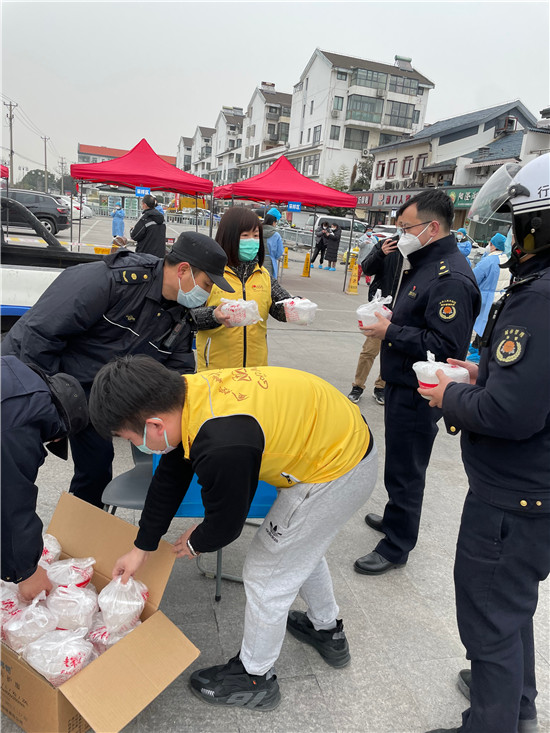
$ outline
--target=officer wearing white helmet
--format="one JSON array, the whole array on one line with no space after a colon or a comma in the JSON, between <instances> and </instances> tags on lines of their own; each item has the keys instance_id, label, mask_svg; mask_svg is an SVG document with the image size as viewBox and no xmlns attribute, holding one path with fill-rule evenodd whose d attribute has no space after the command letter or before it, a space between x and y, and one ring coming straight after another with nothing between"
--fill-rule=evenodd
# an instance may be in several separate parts
<instances>
[{"instance_id":1,"label":"officer wearing white helmet","mask_svg":"<svg viewBox=\"0 0 550 733\"><path fill-rule=\"evenodd\" d=\"M530 733L538 730L537 718L533 618L537 606L538 586L550 571L550 153L523 165L505 164L482 187L468 215L474 221L487 222L496 211L511 210L515 242L508 265L513 275L512 283L491 310L482 338L480 366L448 359L469 369L470 384L452 383L439 371L440 384L432 390L420 390L421 394L431 397L430 406L442 407L448 431L454 434L461 430L462 457L469 482L458 539L454 571L458 628L472 668L459 674L459 687L471 701L459 728L435 730L431 733Z\"/></svg>"}]
</instances>

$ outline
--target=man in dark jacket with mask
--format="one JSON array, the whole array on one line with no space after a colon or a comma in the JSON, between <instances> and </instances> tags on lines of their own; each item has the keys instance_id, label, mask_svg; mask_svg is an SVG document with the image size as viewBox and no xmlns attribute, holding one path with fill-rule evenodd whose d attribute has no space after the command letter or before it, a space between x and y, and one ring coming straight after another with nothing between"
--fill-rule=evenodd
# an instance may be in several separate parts
<instances>
[{"instance_id":1,"label":"man in dark jacket with mask","mask_svg":"<svg viewBox=\"0 0 550 733\"><path fill-rule=\"evenodd\" d=\"M192 349L195 324L191 309L205 303L214 283L224 290L234 292L222 275L228 258L222 248L208 236L193 232L183 232L163 261L149 254L138 254L123 249L97 262L83 264L64 270L28 312L16 323L2 343L2 353L13 355L26 362L35 364L49 374L63 371L77 378L88 395L95 375L102 366L117 356L128 354L148 354L168 367L183 373L195 372L195 361ZM70 489L77 497L101 507L103 490L112 478L113 441L102 439L90 425L70 440L75 469ZM218 307L214 312L215 321L225 324L227 319Z\"/></svg>"},{"instance_id":2,"label":"man in dark jacket with mask","mask_svg":"<svg viewBox=\"0 0 550 733\"><path fill-rule=\"evenodd\" d=\"M144 195L142 202L142 208L143 212L142 216L136 224L130 231L130 238L136 242L136 252L152 254L163 259L166 253L166 226L164 216L156 207L157 203L156 199L150 195Z\"/></svg>"},{"instance_id":3,"label":"man in dark jacket with mask","mask_svg":"<svg viewBox=\"0 0 550 733\"><path fill-rule=\"evenodd\" d=\"M2 533L1 574L2 580L17 583L22 597L29 601L42 590L50 590L51 586L45 570L37 565L43 551L42 524L36 512L37 495L36 476L47 454L43 444L54 454L66 460L68 455L67 436L77 433L88 424L87 401L82 387L74 377L66 374L56 374L50 377L36 369L24 364L13 356L1 357L1 425L2 429L1 452L1 525Z\"/></svg>"},{"instance_id":4,"label":"man in dark jacket with mask","mask_svg":"<svg viewBox=\"0 0 550 733\"><path fill-rule=\"evenodd\" d=\"M377 325L361 329L364 334L381 340L381 375L385 382L385 432L386 456L384 480L389 499L383 517L373 514L366 515L366 524L386 535L372 552L356 561L354 567L357 572L370 575L379 575L393 568L404 566L417 541L426 473L441 412L430 410L426 401L417 392L418 383L412 366L415 361L426 361L428 350L434 354L437 361L444 361L449 357L464 359L468 347L474 321L480 309L480 294L469 264L457 248L451 229L454 214L452 201L443 190L435 189L413 197L397 211L398 247L403 259L392 307L393 315L391 321L377 314Z\"/></svg>"}]
</instances>

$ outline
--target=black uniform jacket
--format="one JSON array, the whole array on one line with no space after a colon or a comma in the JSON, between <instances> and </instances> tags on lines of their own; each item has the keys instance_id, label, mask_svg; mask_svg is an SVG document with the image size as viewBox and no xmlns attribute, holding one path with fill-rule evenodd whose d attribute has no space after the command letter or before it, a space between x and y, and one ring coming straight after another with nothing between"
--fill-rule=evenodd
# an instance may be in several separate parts
<instances>
[{"instance_id":1,"label":"black uniform jacket","mask_svg":"<svg viewBox=\"0 0 550 733\"><path fill-rule=\"evenodd\" d=\"M48 385L32 370L11 355L1 359L1 559L1 576L4 581L19 582L34 574L43 549L42 536L42 523L36 513L37 489L35 482L39 467L43 464L46 453L43 443L66 433L66 429L53 403Z\"/></svg>"},{"instance_id":2,"label":"black uniform jacket","mask_svg":"<svg viewBox=\"0 0 550 733\"><path fill-rule=\"evenodd\" d=\"M369 301L375 296L377 290L381 290L382 296L393 295L398 283L402 260L399 250L395 250L386 255L382 250L382 245L386 240L379 240L372 248L361 264L361 267L364 274L374 276L369 286Z\"/></svg>"},{"instance_id":3,"label":"black uniform jacket","mask_svg":"<svg viewBox=\"0 0 550 733\"><path fill-rule=\"evenodd\" d=\"M49 374L64 372L76 377L85 387L90 386L98 370L116 356L130 354L148 354L168 367L183 373L194 372L194 357L192 353L194 322L187 308L162 298L163 261L151 255L138 254L122 249L98 262L82 264L64 270L47 289L36 303L12 328L2 343L2 353L14 355L25 362L36 364ZM174 329L180 321L182 326L174 337Z\"/></svg>"},{"instance_id":4,"label":"black uniform jacket","mask_svg":"<svg viewBox=\"0 0 550 733\"><path fill-rule=\"evenodd\" d=\"M142 216L130 231L130 236L136 243L136 252L152 254L160 258L164 257L166 253L166 226L163 214L154 208L145 210Z\"/></svg>"},{"instance_id":5,"label":"black uniform jacket","mask_svg":"<svg viewBox=\"0 0 550 733\"><path fill-rule=\"evenodd\" d=\"M470 340L474 321L480 309L481 297L476 281L468 262L458 249L453 235L449 235L410 254L411 268L403 272L402 279L392 305L393 316L381 348L381 377L387 382L416 388L419 384L412 368L413 362L426 360L427 351L433 352L437 361L445 362L448 357L464 359Z\"/></svg>"},{"instance_id":6,"label":"black uniform jacket","mask_svg":"<svg viewBox=\"0 0 550 733\"><path fill-rule=\"evenodd\" d=\"M498 507L537 515L550 512L550 255L543 259L538 256L520 265L517 280L505 291L504 302L486 346L482 348L476 385L450 384L444 393L443 412L448 432L455 433L462 429L461 443L463 459L471 490L483 500Z\"/></svg>"}]
</instances>

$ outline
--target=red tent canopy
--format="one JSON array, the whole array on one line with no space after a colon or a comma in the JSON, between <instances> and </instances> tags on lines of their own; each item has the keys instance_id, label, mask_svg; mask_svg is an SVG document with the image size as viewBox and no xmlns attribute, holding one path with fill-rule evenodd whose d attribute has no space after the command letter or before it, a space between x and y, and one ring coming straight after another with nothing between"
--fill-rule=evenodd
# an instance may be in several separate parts
<instances>
[{"instance_id":1,"label":"red tent canopy","mask_svg":"<svg viewBox=\"0 0 550 733\"><path fill-rule=\"evenodd\" d=\"M211 192L213 188L213 182L183 171L166 162L156 154L146 140L142 139L134 148L120 158L99 163L83 164L73 164L70 168L71 176L75 179L97 183L107 183L127 186L131 187L142 186L159 191L168 191L177 193L202 194Z\"/></svg>"},{"instance_id":2,"label":"red tent canopy","mask_svg":"<svg viewBox=\"0 0 550 733\"><path fill-rule=\"evenodd\" d=\"M0 164L0 177L5 179L9 178L9 171L8 167L5 166Z\"/></svg>"},{"instance_id":3,"label":"red tent canopy","mask_svg":"<svg viewBox=\"0 0 550 733\"><path fill-rule=\"evenodd\" d=\"M252 200L268 200L274 202L298 202L310 206L334 206L355 208L357 204L357 197L347 193L341 192L311 180L297 171L286 157L282 155L264 172L243 181L214 188L214 197L226 199L232 197L245 198Z\"/></svg>"}]
</instances>

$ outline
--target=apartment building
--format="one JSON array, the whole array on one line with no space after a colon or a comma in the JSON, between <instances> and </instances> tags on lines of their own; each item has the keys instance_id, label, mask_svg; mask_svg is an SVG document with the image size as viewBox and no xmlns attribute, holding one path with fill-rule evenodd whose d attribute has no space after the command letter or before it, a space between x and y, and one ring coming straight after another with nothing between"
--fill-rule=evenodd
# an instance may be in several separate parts
<instances>
[{"instance_id":1,"label":"apartment building","mask_svg":"<svg viewBox=\"0 0 550 733\"><path fill-rule=\"evenodd\" d=\"M103 146L99 146L83 144L78 143L77 163L98 163L119 158L128 153L130 150L110 148ZM165 161L172 165L176 165L176 156L158 155Z\"/></svg>"},{"instance_id":2,"label":"apartment building","mask_svg":"<svg viewBox=\"0 0 550 733\"><path fill-rule=\"evenodd\" d=\"M396 56L394 65L323 51L317 48L302 73L293 91L288 156L299 172L322 182L345 166L351 176L356 164L368 157L372 147L393 142L422 129L426 113L429 91L434 88L433 82L413 68L411 58Z\"/></svg>"},{"instance_id":3,"label":"apartment building","mask_svg":"<svg viewBox=\"0 0 550 733\"><path fill-rule=\"evenodd\" d=\"M191 173L200 177L210 178L210 172L212 168L212 163L213 137L216 131L215 128L201 126L197 126L195 133L193 137L192 150Z\"/></svg>"},{"instance_id":4,"label":"apartment building","mask_svg":"<svg viewBox=\"0 0 550 733\"><path fill-rule=\"evenodd\" d=\"M177 150L176 163L177 167L184 171L190 172L192 163L192 154L193 138L185 137L180 137Z\"/></svg>"},{"instance_id":5,"label":"apartment building","mask_svg":"<svg viewBox=\"0 0 550 733\"><path fill-rule=\"evenodd\" d=\"M238 181L238 171L237 166L241 161L242 154L243 126L245 119L243 108L223 106L216 121L212 144L213 152L212 170L209 178L214 181L215 185L221 185Z\"/></svg>"}]
</instances>

